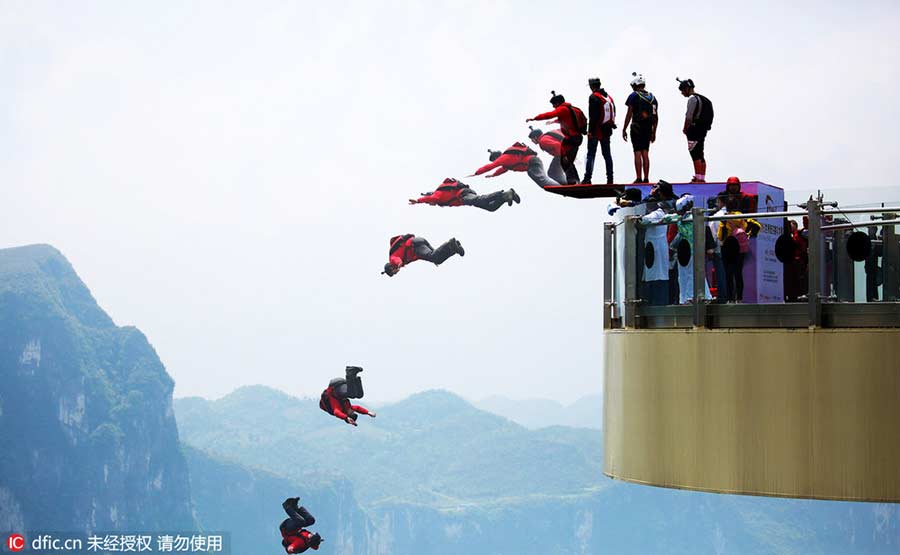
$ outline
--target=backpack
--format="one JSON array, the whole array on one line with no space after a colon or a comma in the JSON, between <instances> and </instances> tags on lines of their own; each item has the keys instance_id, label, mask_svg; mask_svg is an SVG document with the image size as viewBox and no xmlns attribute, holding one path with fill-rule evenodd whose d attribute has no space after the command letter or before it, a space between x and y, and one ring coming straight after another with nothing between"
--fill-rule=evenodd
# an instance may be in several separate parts
<instances>
[{"instance_id":1,"label":"backpack","mask_svg":"<svg viewBox=\"0 0 900 555\"><path fill-rule=\"evenodd\" d=\"M713 105L707 97L694 93L700 102L700 108L699 112L695 117L693 124L698 128L707 131L711 129L714 117L714 112Z\"/></svg>"},{"instance_id":2,"label":"backpack","mask_svg":"<svg viewBox=\"0 0 900 555\"><path fill-rule=\"evenodd\" d=\"M580 109L570 104L568 107L569 110L576 127L576 131L582 135L587 134L587 126L588 122L584 112Z\"/></svg>"},{"instance_id":3,"label":"backpack","mask_svg":"<svg viewBox=\"0 0 900 555\"><path fill-rule=\"evenodd\" d=\"M745 230L741 228L734 229L733 236L737 241L739 248L739 252L743 254L749 253L750 249L749 236Z\"/></svg>"},{"instance_id":4,"label":"backpack","mask_svg":"<svg viewBox=\"0 0 900 555\"><path fill-rule=\"evenodd\" d=\"M654 98L653 94L648 91L635 91L639 105L633 108L633 112L641 115L641 119L637 121L653 121L657 114L653 104Z\"/></svg>"}]
</instances>

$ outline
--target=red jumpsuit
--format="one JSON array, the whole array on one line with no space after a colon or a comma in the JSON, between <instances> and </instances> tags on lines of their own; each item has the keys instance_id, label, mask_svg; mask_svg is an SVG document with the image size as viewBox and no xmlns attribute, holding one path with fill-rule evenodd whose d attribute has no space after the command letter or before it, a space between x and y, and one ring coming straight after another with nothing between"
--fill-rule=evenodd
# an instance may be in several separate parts
<instances>
[{"instance_id":1,"label":"red jumpsuit","mask_svg":"<svg viewBox=\"0 0 900 555\"><path fill-rule=\"evenodd\" d=\"M285 549L287 554L296 554L304 552L311 548L318 551L318 546L310 546L310 539L313 534L306 529L302 529L298 532L289 534L282 531L283 541L282 543Z\"/></svg>"},{"instance_id":2,"label":"red jumpsuit","mask_svg":"<svg viewBox=\"0 0 900 555\"><path fill-rule=\"evenodd\" d=\"M447 178L433 193L421 197L415 202L441 206L446 206L450 207L462 205L461 193L470 187L452 178Z\"/></svg>"},{"instance_id":3,"label":"red jumpsuit","mask_svg":"<svg viewBox=\"0 0 900 555\"><path fill-rule=\"evenodd\" d=\"M563 136L560 131L552 131L542 134L538 140L538 144L542 150L556 158L561 156Z\"/></svg>"},{"instance_id":4,"label":"red jumpsuit","mask_svg":"<svg viewBox=\"0 0 900 555\"><path fill-rule=\"evenodd\" d=\"M333 388L329 387L324 391L320 400L320 408L342 420L346 420L348 416L354 412L367 415L370 413L366 408L359 405L352 405L349 399L341 399L335 395Z\"/></svg>"},{"instance_id":5,"label":"red jumpsuit","mask_svg":"<svg viewBox=\"0 0 900 555\"><path fill-rule=\"evenodd\" d=\"M561 164L569 184L574 184L579 181L577 171L574 164L578 149L582 142L582 136L586 129L586 119L582 111L569 103L564 102L551 111L537 115L532 119L539 120L558 119L564 138L562 142Z\"/></svg>"},{"instance_id":6,"label":"red jumpsuit","mask_svg":"<svg viewBox=\"0 0 900 555\"><path fill-rule=\"evenodd\" d=\"M488 164L483 166L476 171L474 175L480 175L493 169L498 168L490 177L494 177L502 174L508 171L527 171L528 167L528 163L536 153L521 142L516 142L499 156L498 158Z\"/></svg>"}]
</instances>

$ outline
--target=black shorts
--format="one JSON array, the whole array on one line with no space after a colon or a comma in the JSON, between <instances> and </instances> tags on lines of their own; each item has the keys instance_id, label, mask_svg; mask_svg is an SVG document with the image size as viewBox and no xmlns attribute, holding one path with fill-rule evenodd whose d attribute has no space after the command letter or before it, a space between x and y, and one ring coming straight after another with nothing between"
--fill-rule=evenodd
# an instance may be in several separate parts
<instances>
[{"instance_id":1,"label":"black shorts","mask_svg":"<svg viewBox=\"0 0 900 555\"><path fill-rule=\"evenodd\" d=\"M702 137L697 140L688 139L688 147L690 155L692 160L697 161L705 161L704 156L705 137Z\"/></svg>"},{"instance_id":2,"label":"black shorts","mask_svg":"<svg viewBox=\"0 0 900 555\"><path fill-rule=\"evenodd\" d=\"M630 127L631 136L631 140L634 152L649 150L652 130L652 124L632 123Z\"/></svg>"}]
</instances>

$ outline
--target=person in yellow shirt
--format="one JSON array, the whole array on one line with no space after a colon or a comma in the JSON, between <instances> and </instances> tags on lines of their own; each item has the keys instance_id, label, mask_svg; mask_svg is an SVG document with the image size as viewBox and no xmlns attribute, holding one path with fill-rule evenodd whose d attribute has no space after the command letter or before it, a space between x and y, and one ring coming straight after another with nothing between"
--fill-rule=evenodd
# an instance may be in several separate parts
<instances>
[{"instance_id":1,"label":"person in yellow shirt","mask_svg":"<svg viewBox=\"0 0 900 555\"><path fill-rule=\"evenodd\" d=\"M761 225L755 220L751 218L727 220L721 222L718 232L718 239L722 247L722 257L724 261L728 296L728 302L742 302L744 284L743 275L743 267L746 254L750 252L750 238L755 237L761 229ZM741 214L740 207L740 199L736 197L729 197L726 201L726 214Z\"/></svg>"}]
</instances>

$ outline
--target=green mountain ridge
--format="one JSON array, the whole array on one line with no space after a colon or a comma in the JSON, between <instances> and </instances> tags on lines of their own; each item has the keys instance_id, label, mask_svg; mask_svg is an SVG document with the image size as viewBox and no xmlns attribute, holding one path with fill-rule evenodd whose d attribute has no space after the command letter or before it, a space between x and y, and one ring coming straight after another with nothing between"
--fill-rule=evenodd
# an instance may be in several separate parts
<instances>
[{"instance_id":1,"label":"green mountain ridge","mask_svg":"<svg viewBox=\"0 0 900 555\"><path fill-rule=\"evenodd\" d=\"M555 426L529 430L502 417L482 411L452 393L434 389L377 409L379 418L361 420L359 428L352 428L319 410L315 399L296 399L268 388L252 387L216 401L177 399L175 405L184 440L246 465L257 466L315 488L346 479L368 518L366 553L376 555L407 553L563 554L628 553L640 554L751 553L808 554L895 553L900 546L900 511L892 505L765 498L701 493L644 486L607 479L602 473L602 436L598 430ZM287 422L303 430L292 449L285 449L280 428ZM250 436L261 439L254 445L242 440Z\"/></svg>"},{"instance_id":2,"label":"green mountain ridge","mask_svg":"<svg viewBox=\"0 0 900 555\"><path fill-rule=\"evenodd\" d=\"M134 327L117 327L99 306L63 255L47 244L0 250L0 428L0 496L10 499L0 507L0 522L18 523L25 529L64 530L175 529L188 530L194 527L189 498L187 467L181 455L172 405L173 383L146 337Z\"/></svg>"}]
</instances>

